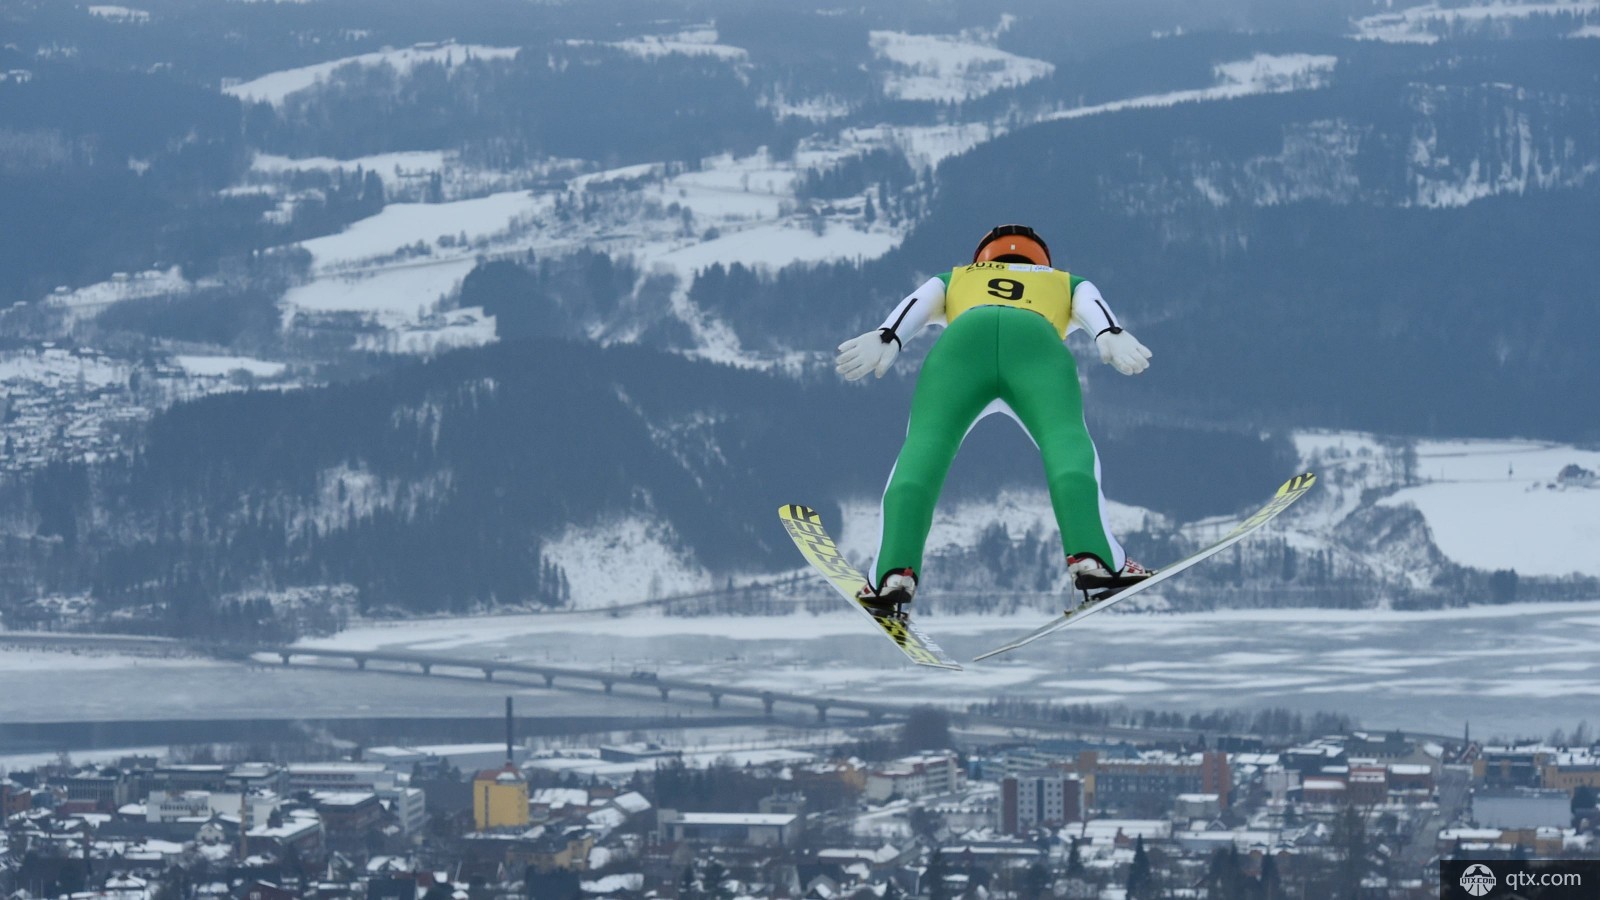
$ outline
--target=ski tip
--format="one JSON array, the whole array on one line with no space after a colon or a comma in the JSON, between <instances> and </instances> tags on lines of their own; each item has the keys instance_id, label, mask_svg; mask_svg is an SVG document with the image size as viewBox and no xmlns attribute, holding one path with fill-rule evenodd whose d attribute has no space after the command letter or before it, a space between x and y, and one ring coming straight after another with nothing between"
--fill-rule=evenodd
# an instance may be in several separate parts
<instances>
[{"instance_id":1,"label":"ski tip","mask_svg":"<svg viewBox=\"0 0 1600 900\"><path fill-rule=\"evenodd\" d=\"M1276 491L1279 496L1287 494L1309 490L1316 482L1316 475L1311 472L1305 472L1289 479Z\"/></svg>"}]
</instances>

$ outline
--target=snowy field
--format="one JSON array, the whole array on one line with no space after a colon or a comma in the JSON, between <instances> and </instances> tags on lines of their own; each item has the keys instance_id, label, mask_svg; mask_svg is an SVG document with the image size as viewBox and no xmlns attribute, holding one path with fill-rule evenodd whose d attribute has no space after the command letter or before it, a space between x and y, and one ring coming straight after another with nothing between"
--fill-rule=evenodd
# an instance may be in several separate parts
<instances>
[{"instance_id":1,"label":"snowy field","mask_svg":"<svg viewBox=\"0 0 1600 900\"><path fill-rule=\"evenodd\" d=\"M1382 505L1413 505L1425 515L1439 550L1455 562L1481 569L1513 569L1523 575L1561 576L1576 573L1600 577L1600 481L1586 487L1558 483L1557 475L1569 464L1600 474L1600 452L1535 442L1503 442L1427 441L1417 447L1418 475L1426 484L1401 490L1382 501Z\"/></svg>"},{"instance_id":2,"label":"snowy field","mask_svg":"<svg viewBox=\"0 0 1600 900\"><path fill-rule=\"evenodd\" d=\"M285 364L246 357L229 356L178 355L173 360L189 375L203 377L226 377L241 371L257 378L273 378L282 374L286 368Z\"/></svg>"},{"instance_id":3,"label":"snowy field","mask_svg":"<svg viewBox=\"0 0 1600 900\"><path fill-rule=\"evenodd\" d=\"M382 267L370 271L353 271L326 274L286 292L281 304L288 316L298 309L313 312L357 312L371 315L378 323L399 327L417 322L433 311L441 299L451 294L476 264L471 257L440 260L424 259L401 266Z\"/></svg>"},{"instance_id":4,"label":"snowy field","mask_svg":"<svg viewBox=\"0 0 1600 900\"><path fill-rule=\"evenodd\" d=\"M1018 86L1052 74L1054 66L1044 61L1018 56L998 49L972 36L916 35L890 31L871 31L869 35L870 44L876 55L891 66L883 87L885 94L893 99L913 101L959 102L973 99L1006 87Z\"/></svg>"},{"instance_id":5,"label":"snowy field","mask_svg":"<svg viewBox=\"0 0 1600 900\"><path fill-rule=\"evenodd\" d=\"M324 271L352 265L372 258L392 255L403 248L421 242L432 249L441 245L441 239L458 239L464 235L468 244L486 240L509 232L521 222L549 210L553 198L540 198L523 191L492 194L484 197L441 203L395 203L387 205L378 214L356 222L341 232L301 242L302 246L311 253L315 264ZM471 258L472 246L455 246L449 255Z\"/></svg>"},{"instance_id":6,"label":"snowy field","mask_svg":"<svg viewBox=\"0 0 1600 900\"><path fill-rule=\"evenodd\" d=\"M842 223L827 223L820 234L798 224L779 223L752 227L732 234L674 249L655 247L642 248L638 256L649 265L664 265L687 277L716 263L740 262L746 265L774 271L790 264L852 260L863 261L881 256L899 243L900 236L884 230L866 231Z\"/></svg>"},{"instance_id":7,"label":"snowy field","mask_svg":"<svg viewBox=\"0 0 1600 900\"><path fill-rule=\"evenodd\" d=\"M164 270L154 269L136 273L122 273L106 281L92 284L70 291L59 288L45 299L46 304L65 308L69 320L90 318L112 305L125 300L145 298L186 292L194 286L184 278L178 266Z\"/></svg>"},{"instance_id":8,"label":"snowy field","mask_svg":"<svg viewBox=\"0 0 1600 900\"><path fill-rule=\"evenodd\" d=\"M147 11L116 5L95 5L87 7L87 11L90 15L110 21L133 23L143 23L149 21L150 15Z\"/></svg>"},{"instance_id":9,"label":"snowy field","mask_svg":"<svg viewBox=\"0 0 1600 900\"><path fill-rule=\"evenodd\" d=\"M415 200L417 186L432 177L445 187L446 203L391 202L383 211L336 234L303 242L316 261L312 280L291 290L282 300L287 323L296 312L355 313L394 333L360 339L363 348L419 353L492 341L492 322L480 316L446 328L433 321L478 256L532 252L544 255L588 246L631 257L645 272L672 274L679 282L668 312L684 321L695 336L697 356L737 365L767 367L784 363L745 351L724 326L686 301L694 274L714 263L733 261L772 271L793 264L876 258L896 248L915 221L865 223L866 195L836 199L818 212L797 201L796 186L806 169L827 167L882 148L898 153L923 170L1008 132L1016 123L977 121L853 128L834 138L803 140L791 159L775 160L763 151L745 157L713 156L688 173L658 162L577 174L575 161L552 160L525 173L474 171L446 150L392 153L347 160L259 155L240 190L277 195L281 219L297 202L287 179L298 171L376 171L390 191ZM1003 17L996 28L940 36L877 31L871 37L887 95L904 99L964 100L1050 75L1051 65L999 51L993 44L1011 22ZM1322 86L1337 63L1333 56L1258 55L1216 66L1214 86L1046 113L1044 120ZM448 45L371 54L278 73L227 89L232 94L281 103L287 94L313 86L340 64L407 66L470 49L479 59L514 52L507 49ZM737 65L745 51L722 44L710 27L614 44L647 59L668 54L703 55ZM577 228L555 212L557 198L586 201L593 210ZM827 109L829 98L788 98L772 102L798 108L812 101Z\"/></svg>"},{"instance_id":10,"label":"snowy field","mask_svg":"<svg viewBox=\"0 0 1600 900\"><path fill-rule=\"evenodd\" d=\"M57 347L0 352L0 385L30 383L52 390L57 390L67 385L81 384L90 388L103 388L118 384L125 384L131 372L130 366L97 353L78 353Z\"/></svg>"},{"instance_id":11,"label":"snowy field","mask_svg":"<svg viewBox=\"0 0 1600 900\"><path fill-rule=\"evenodd\" d=\"M686 30L668 35L650 35L604 44L644 59L653 59L668 55L707 56L734 62L743 61L748 58L748 52L742 48L719 43L719 34L713 27ZM569 39L568 44L578 46L591 42Z\"/></svg>"},{"instance_id":12,"label":"snowy field","mask_svg":"<svg viewBox=\"0 0 1600 900\"><path fill-rule=\"evenodd\" d=\"M1423 514L1438 549L1451 561L1482 570L1512 568L1525 575L1561 576L1576 573L1600 577L1600 487L1558 482L1560 472L1571 465L1600 475L1600 453L1564 445L1526 441L1424 441L1417 446L1417 486L1393 490L1403 476L1393 461L1395 454L1372 435L1347 432L1302 432L1294 437L1304 466L1324 476L1317 490L1274 528L1302 550L1323 550L1333 527L1360 508L1368 491L1388 491L1379 505L1415 507ZM574 606L594 609L612 604L617 572L625 583L640 585L638 600L708 589L720 583L710 573L681 559L671 535L652 533L644 519L624 519L560 535L547 546L546 553L570 574ZM930 558L952 549L974 546L986 527L1002 523L1012 536L1055 533L1054 518L1045 489L1005 490L988 502L944 503L936 511L928 543ZM846 556L864 568L869 564L881 534L878 497L866 495L841 500L841 520L831 528ZM1107 505L1115 533L1174 525L1155 512L1112 500ZM1217 537L1237 523L1233 517L1222 516L1182 526L1196 538Z\"/></svg>"},{"instance_id":13,"label":"snowy field","mask_svg":"<svg viewBox=\"0 0 1600 900\"><path fill-rule=\"evenodd\" d=\"M1440 40L1440 33L1480 36L1485 28L1502 27L1518 21L1561 15L1577 17L1590 17L1600 13L1600 3L1593 0L1559 0L1555 2L1519 2L1511 1L1447 7L1432 3L1355 19L1355 36L1360 39L1399 43L1434 43Z\"/></svg>"},{"instance_id":14,"label":"snowy field","mask_svg":"<svg viewBox=\"0 0 1600 900\"><path fill-rule=\"evenodd\" d=\"M1294 54L1274 55L1258 54L1248 59L1238 60L1216 66L1214 72L1217 83L1210 87L1175 91L1061 110L1045 116L1045 120L1078 118L1127 110L1171 106L1181 103L1224 100L1253 95L1319 88L1325 86L1338 61L1337 57L1326 55Z\"/></svg>"},{"instance_id":15,"label":"snowy field","mask_svg":"<svg viewBox=\"0 0 1600 900\"><path fill-rule=\"evenodd\" d=\"M450 155L444 151L403 151L391 153L376 154L344 160L327 157L310 157L292 158L275 154L256 153L251 170L268 175L281 175L305 172L330 172L341 170L351 175L359 170L376 172L383 180L386 191L392 191L412 179L422 178L445 169Z\"/></svg>"},{"instance_id":16,"label":"snowy field","mask_svg":"<svg viewBox=\"0 0 1600 900\"><path fill-rule=\"evenodd\" d=\"M352 65L365 67L388 65L401 74L422 63L456 64L471 60L507 59L515 56L520 48L446 44L442 45L419 45L407 48L384 50L272 73L223 88L224 92L247 103L264 102L280 106L290 94L317 86L339 68Z\"/></svg>"}]
</instances>

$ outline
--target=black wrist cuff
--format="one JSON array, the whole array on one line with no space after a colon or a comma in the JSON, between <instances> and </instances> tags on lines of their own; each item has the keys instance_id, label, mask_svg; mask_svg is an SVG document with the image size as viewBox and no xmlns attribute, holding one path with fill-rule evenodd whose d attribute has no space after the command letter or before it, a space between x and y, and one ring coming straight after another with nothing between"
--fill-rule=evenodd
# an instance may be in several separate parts
<instances>
[{"instance_id":1,"label":"black wrist cuff","mask_svg":"<svg viewBox=\"0 0 1600 900\"><path fill-rule=\"evenodd\" d=\"M897 349L903 350L903 344L894 329L885 327L879 330L880 339L884 343L888 343L892 341L897 345Z\"/></svg>"},{"instance_id":2,"label":"black wrist cuff","mask_svg":"<svg viewBox=\"0 0 1600 900\"><path fill-rule=\"evenodd\" d=\"M1106 333L1117 334L1123 333L1124 329L1114 325L1102 330L1095 335L1096 339Z\"/></svg>"}]
</instances>

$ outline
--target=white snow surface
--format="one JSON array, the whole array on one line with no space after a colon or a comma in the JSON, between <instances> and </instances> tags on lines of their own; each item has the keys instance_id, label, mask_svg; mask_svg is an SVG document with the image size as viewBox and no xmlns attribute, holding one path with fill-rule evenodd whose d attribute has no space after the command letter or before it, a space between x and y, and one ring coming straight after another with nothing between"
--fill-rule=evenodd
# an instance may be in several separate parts
<instances>
[{"instance_id":1,"label":"white snow surface","mask_svg":"<svg viewBox=\"0 0 1600 900\"><path fill-rule=\"evenodd\" d=\"M150 20L150 13L146 11L117 5L94 5L87 8L88 13L93 16L111 21L144 23Z\"/></svg>"},{"instance_id":2,"label":"white snow surface","mask_svg":"<svg viewBox=\"0 0 1600 900\"><path fill-rule=\"evenodd\" d=\"M105 651L84 651L71 653L15 648L0 649L0 672L41 671L69 670L74 671L103 671L136 668L179 669L214 668L225 664L197 657L164 657L121 654Z\"/></svg>"},{"instance_id":3,"label":"white snow surface","mask_svg":"<svg viewBox=\"0 0 1600 900\"><path fill-rule=\"evenodd\" d=\"M892 65L884 82L884 94L896 100L957 102L976 98L1004 88L1017 86L1049 75L1055 70L1052 64L1002 51L974 35L915 35L892 31L870 31L869 42L876 55Z\"/></svg>"},{"instance_id":4,"label":"white snow surface","mask_svg":"<svg viewBox=\"0 0 1600 900\"><path fill-rule=\"evenodd\" d=\"M1213 70L1218 82L1212 87L1169 92L1061 110L1044 116L1045 120L1077 118L1132 109L1163 107L1189 102L1224 100L1256 94L1276 93L1325 87L1331 73L1338 63L1338 58L1330 55L1296 53L1292 54L1256 54L1250 58L1216 65Z\"/></svg>"},{"instance_id":5,"label":"white snow surface","mask_svg":"<svg viewBox=\"0 0 1600 900\"><path fill-rule=\"evenodd\" d=\"M178 355L174 359L189 375L216 377L226 376L236 371L244 371L257 378L271 378L282 374L286 368L286 364L245 357L233 356Z\"/></svg>"},{"instance_id":6,"label":"white snow surface","mask_svg":"<svg viewBox=\"0 0 1600 900\"><path fill-rule=\"evenodd\" d=\"M1006 128L986 121L936 125L884 125L849 129L843 133L846 139L868 146L882 146L894 148L903 153L911 164L922 169L932 169L945 159L962 154L985 142L1005 134Z\"/></svg>"},{"instance_id":7,"label":"white snow surface","mask_svg":"<svg viewBox=\"0 0 1600 900\"><path fill-rule=\"evenodd\" d=\"M145 756L163 758L171 749L170 744L138 747L106 748L86 751L77 749L69 754L70 761L78 765L114 765L124 758L134 756ZM58 751L42 753L25 753L0 755L0 774L26 771L59 763L61 755ZM143 805L129 804L142 810ZM0 847L5 843L0 840Z\"/></svg>"},{"instance_id":8,"label":"white snow surface","mask_svg":"<svg viewBox=\"0 0 1600 900\"><path fill-rule=\"evenodd\" d=\"M641 873L627 873L605 876L597 880L580 882L580 888L584 893L593 894L608 894L626 892L636 893L642 890L645 876Z\"/></svg>"},{"instance_id":9,"label":"white snow surface","mask_svg":"<svg viewBox=\"0 0 1600 900\"><path fill-rule=\"evenodd\" d=\"M549 207L552 199L537 196L525 191L511 191L473 199L442 203L395 203L386 205L379 213L354 223L341 232L304 241L301 245L311 253L315 264L324 270L392 254L419 241L434 248L441 238L456 238L463 232L471 242L507 234L521 223ZM472 254L472 246L453 248L458 255Z\"/></svg>"},{"instance_id":10,"label":"white snow surface","mask_svg":"<svg viewBox=\"0 0 1600 900\"><path fill-rule=\"evenodd\" d=\"M311 88L324 81L337 69L347 65L369 66L388 65L403 74L420 63L456 64L470 60L503 59L514 57L520 48L449 44L441 45L418 45L406 48L383 50L272 73L244 82L224 87L222 91L247 103L262 102L280 106L290 94Z\"/></svg>"},{"instance_id":11,"label":"white snow surface","mask_svg":"<svg viewBox=\"0 0 1600 900\"><path fill-rule=\"evenodd\" d=\"M821 122L843 117L850 113L851 107L848 102L833 96L822 96L793 100L783 97L768 98L766 104L778 118L799 118L817 122Z\"/></svg>"},{"instance_id":12,"label":"white snow surface","mask_svg":"<svg viewBox=\"0 0 1600 900\"><path fill-rule=\"evenodd\" d=\"M742 48L718 43L718 31L710 26L682 31L669 35L650 35L605 44L645 59L654 59L673 54L693 56L709 56L731 61L742 61L748 58L748 52ZM586 43L582 41L568 41L574 45Z\"/></svg>"},{"instance_id":13,"label":"white snow surface","mask_svg":"<svg viewBox=\"0 0 1600 900\"><path fill-rule=\"evenodd\" d=\"M392 189L405 179L421 177L445 170L452 153L448 151L400 151L347 159L337 159L329 157L311 157L293 158L274 154L256 153L252 163L252 170L273 175L311 171L330 172L340 170L350 173L360 170L376 172L383 179L386 189Z\"/></svg>"},{"instance_id":14,"label":"white snow surface","mask_svg":"<svg viewBox=\"0 0 1600 900\"><path fill-rule=\"evenodd\" d=\"M1557 144L1539 139L1535 116L1523 108L1528 98L1526 91L1507 85L1487 85L1481 89L1498 93L1509 109L1483 137L1494 144L1497 152L1453 158L1439 152L1437 131L1430 115L1435 102L1451 100L1452 87L1436 87L1420 90L1414 100L1424 117L1412 133L1408 176L1415 189L1410 202L1422 207L1441 208L1462 206L1480 199L1501 194L1525 194L1531 189L1545 190L1580 187L1593 178L1600 167L1581 153L1571 140Z\"/></svg>"},{"instance_id":15,"label":"white snow surface","mask_svg":"<svg viewBox=\"0 0 1600 900\"><path fill-rule=\"evenodd\" d=\"M1600 486L1558 486L1557 475L1569 463L1600 474L1600 452L1538 442L1424 441L1417 445L1419 486L1402 489L1381 501L1381 505L1412 505L1424 514L1437 547L1451 560L1480 570L1513 569L1523 575L1561 576L1576 573L1600 577Z\"/></svg>"},{"instance_id":16,"label":"white snow surface","mask_svg":"<svg viewBox=\"0 0 1600 900\"><path fill-rule=\"evenodd\" d=\"M1355 38L1397 43L1434 43L1441 39L1438 31L1455 32L1465 28L1475 35L1486 24L1544 16L1561 15L1586 16L1600 12L1600 3L1595 0L1558 0L1558 2L1504 2L1448 7L1433 3L1363 17L1354 21Z\"/></svg>"},{"instance_id":17,"label":"white snow surface","mask_svg":"<svg viewBox=\"0 0 1600 900\"><path fill-rule=\"evenodd\" d=\"M0 384L11 382L26 382L45 386L54 389L81 382L85 387L98 388L126 382L131 372L131 366L96 353L77 353L58 347L37 349L32 348L0 353Z\"/></svg>"},{"instance_id":18,"label":"white snow surface","mask_svg":"<svg viewBox=\"0 0 1600 900\"><path fill-rule=\"evenodd\" d=\"M486 315L482 307L464 307L423 316L419 321L405 324L377 333L359 336L355 344L356 349L369 352L418 355L429 355L449 349L478 346L493 343L496 339L496 320L494 316Z\"/></svg>"},{"instance_id":19,"label":"white snow surface","mask_svg":"<svg viewBox=\"0 0 1600 900\"><path fill-rule=\"evenodd\" d=\"M545 557L564 568L570 582L572 606L580 608L599 608L618 603L691 592L712 587L711 573L687 561L674 535L661 521L632 515L599 525L569 528L542 548Z\"/></svg>"},{"instance_id":20,"label":"white snow surface","mask_svg":"<svg viewBox=\"0 0 1600 900\"><path fill-rule=\"evenodd\" d=\"M296 309L311 312L352 312L368 314L381 324L393 327L410 327L426 318L436 307L440 299L452 293L476 264L472 257L456 257L443 260L429 260L363 272L353 271L321 276L309 283L291 288L281 302L290 317Z\"/></svg>"},{"instance_id":21,"label":"white snow surface","mask_svg":"<svg viewBox=\"0 0 1600 900\"><path fill-rule=\"evenodd\" d=\"M795 263L869 259L883 255L899 243L900 235L884 230L862 230L842 223L826 222L821 234L797 224L781 223L759 225L679 248L647 245L638 251L638 258L648 266L659 265L668 267L683 275L690 275L715 263L740 262L747 266L775 269Z\"/></svg>"},{"instance_id":22,"label":"white snow surface","mask_svg":"<svg viewBox=\"0 0 1600 900\"><path fill-rule=\"evenodd\" d=\"M135 273L122 273L109 280L88 285L75 290L54 292L43 300L49 305L65 307L68 319L74 321L93 317L113 304L126 300L185 293L193 288L194 284L185 279L179 267L174 266L164 270L153 269Z\"/></svg>"}]
</instances>

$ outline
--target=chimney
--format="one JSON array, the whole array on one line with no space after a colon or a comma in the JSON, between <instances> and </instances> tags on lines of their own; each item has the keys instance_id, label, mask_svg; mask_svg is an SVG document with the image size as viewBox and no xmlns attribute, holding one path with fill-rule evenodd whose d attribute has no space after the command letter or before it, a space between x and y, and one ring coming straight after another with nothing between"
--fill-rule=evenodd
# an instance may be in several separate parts
<instances>
[{"instance_id":1,"label":"chimney","mask_svg":"<svg viewBox=\"0 0 1600 900\"><path fill-rule=\"evenodd\" d=\"M513 699L510 695L505 698L505 717L506 757L507 767L514 766Z\"/></svg>"}]
</instances>

